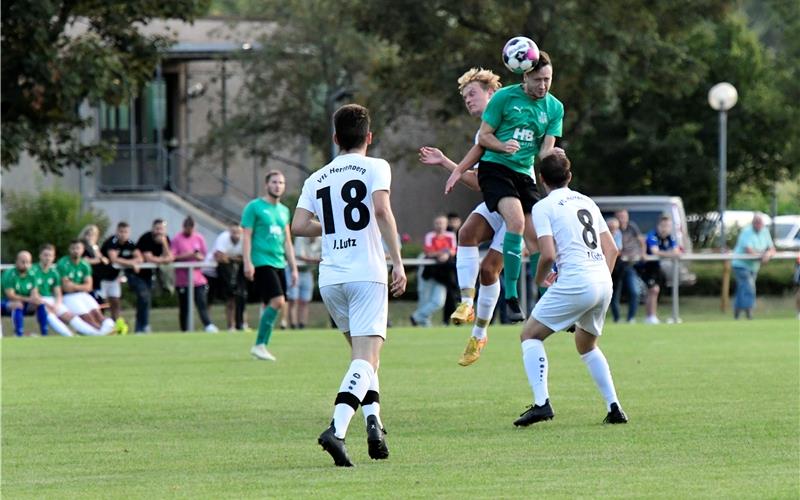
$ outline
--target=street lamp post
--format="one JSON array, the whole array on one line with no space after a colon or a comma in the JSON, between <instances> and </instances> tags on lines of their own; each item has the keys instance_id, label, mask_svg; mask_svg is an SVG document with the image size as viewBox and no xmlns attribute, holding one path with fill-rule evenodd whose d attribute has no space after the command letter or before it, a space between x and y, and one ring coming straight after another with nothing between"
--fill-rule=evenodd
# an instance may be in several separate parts
<instances>
[{"instance_id":1,"label":"street lamp post","mask_svg":"<svg viewBox=\"0 0 800 500\"><path fill-rule=\"evenodd\" d=\"M727 246L724 222L724 214L726 206L727 146L727 111L736 105L738 98L738 94L736 88L728 82L722 82L715 85L709 90L708 97L708 102L712 109L719 111L719 206L720 228L720 246L721 250L725 250Z\"/></svg>"}]
</instances>

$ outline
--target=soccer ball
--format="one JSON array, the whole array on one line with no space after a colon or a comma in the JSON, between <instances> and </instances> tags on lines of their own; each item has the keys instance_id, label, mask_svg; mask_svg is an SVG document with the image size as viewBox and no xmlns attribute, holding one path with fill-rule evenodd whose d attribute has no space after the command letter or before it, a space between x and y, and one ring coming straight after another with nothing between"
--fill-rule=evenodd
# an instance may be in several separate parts
<instances>
[{"instance_id":1,"label":"soccer ball","mask_svg":"<svg viewBox=\"0 0 800 500\"><path fill-rule=\"evenodd\" d=\"M537 63L539 59L539 49L535 42L527 37L517 36L507 41L503 49L502 54L503 61L506 67L515 74L522 74L534 67Z\"/></svg>"}]
</instances>

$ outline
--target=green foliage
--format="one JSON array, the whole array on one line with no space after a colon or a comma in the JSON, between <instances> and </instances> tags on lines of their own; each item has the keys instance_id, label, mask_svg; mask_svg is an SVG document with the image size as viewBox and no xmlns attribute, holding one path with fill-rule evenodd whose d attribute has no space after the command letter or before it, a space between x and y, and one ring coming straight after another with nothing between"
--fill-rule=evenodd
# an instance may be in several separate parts
<instances>
[{"instance_id":1,"label":"green foliage","mask_svg":"<svg viewBox=\"0 0 800 500\"><path fill-rule=\"evenodd\" d=\"M37 260L39 246L45 243L55 244L58 256L67 254L69 241L76 238L84 226L95 223L100 229L100 234L104 234L110 223L108 217L103 213L91 211L80 214L81 198L76 193L55 189L42 191L37 195L26 193L12 193L4 194L3 201L9 228L3 233L2 244L2 261L6 263L13 262L17 252L21 250L29 250Z\"/></svg>"},{"instance_id":2,"label":"green foliage","mask_svg":"<svg viewBox=\"0 0 800 500\"><path fill-rule=\"evenodd\" d=\"M788 307L771 319L748 321L690 321L677 325L608 325L600 343L609 361L621 402L631 420L627 426L602 426L605 404L575 351L572 335L559 333L546 340L554 421L516 430L511 423L532 399L521 363L518 326L490 327L490 341L478 363L465 369L456 365L470 328L390 329L380 368L381 410L391 456L379 463L368 459L364 423L359 411L350 424L346 445L357 467L342 471L316 443L316 436L329 424L334 396L350 358L345 340L331 329L274 333L270 349L280 359L275 366L247 359L253 334L129 335L125 337L3 339L3 494L9 498L409 498L523 498L535 490L538 497L693 498L796 498L800 395L797 323ZM722 317L706 310L700 315Z\"/></svg>"},{"instance_id":3,"label":"green foliage","mask_svg":"<svg viewBox=\"0 0 800 500\"><path fill-rule=\"evenodd\" d=\"M59 1L21 2L2 2L2 143L1 165L8 167L18 162L23 151L36 158L44 171L60 173L65 166L73 165L81 167L98 157L110 160L111 152L109 143L85 144L79 140L78 131L91 124L91 118L79 114L79 107L85 100L94 105L102 101L112 106L128 100L151 78L161 50L171 42L165 36L140 34L137 27L155 18L171 18L189 21L207 9L209 0L177 0L166 2L143 0L120 2L105 2L93 0L63 0Z\"/></svg>"},{"instance_id":4,"label":"green foliage","mask_svg":"<svg viewBox=\"0 0 800 500\"><path fill-rule=\"evenodd\" d=\"M729 114L728 167L730 184L767 192L773 182L792 178L800 169L800 123L794 115L800 92L797 60L800 52L800 3L782 0L740 3L720 0L665 2L613 2L546 0L533 3L514 0L409 0L354 2L244 0L218 3L218 7L261 13L278 24L276 35L262 40L265 48L248 69L250 81L240 98L246 112L229 125L235 140L243 126L267 145L281 137L310 137L318 150L324 151L329 135L329 98L337 88L356 88L354 99L372 107L376 129L392 133L380 143L381 156L410 159L421 141L436 143L449 151L463 151L477 125L465 115L456 84L457 76L473 65L495 70L508 86L521 80L503 69L499 49L512 34L527 34L552 55L555 72L552 92L565 103L566 112L562 142L574 160L575 187L591 194L667 194L683 196L688 212L713 210L717 199L717 114L707 105L707 92L714 83L727 80L739 88L739 103Z\"/></svg>"}]
</instances>

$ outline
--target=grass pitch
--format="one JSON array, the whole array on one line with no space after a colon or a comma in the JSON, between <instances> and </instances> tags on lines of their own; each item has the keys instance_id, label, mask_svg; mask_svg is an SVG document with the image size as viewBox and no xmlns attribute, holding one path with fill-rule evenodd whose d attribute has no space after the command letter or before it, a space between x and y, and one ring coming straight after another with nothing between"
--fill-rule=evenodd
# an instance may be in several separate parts
<instances>
[{"instance_id":1,"label":"grass pitch","mask_svg":"<svg viewBox=\"0 0 800 500\"><path fill-rule=\"evenodd\" d=\"M800 493L800 325L795 319L764 319L748 322L718 321L672 325L609 325L600 343L611 365L621 401L631 420L626 426L602 426L605 407L573 345L571 334L559 333L547 341L554 420L518 430L511 423L532 399L521 363L517 327L491 327L489 345L478 363L466 369L455 364L470 329L390 329L380 373L383 415L391 457L383 462L370 461L367 455L363 418L356 414L346 441L357 468L337 469L315 441L330 419L334 396L348 363L346 342L335 331L276 332L271 347L278 363L257 362L248 356L252 334L181 334L75 339L9 338L2 340L2 493L5 498L40 497L58 498L424 497L716 497L797 498Z\"/></svg>"}]
</instances>

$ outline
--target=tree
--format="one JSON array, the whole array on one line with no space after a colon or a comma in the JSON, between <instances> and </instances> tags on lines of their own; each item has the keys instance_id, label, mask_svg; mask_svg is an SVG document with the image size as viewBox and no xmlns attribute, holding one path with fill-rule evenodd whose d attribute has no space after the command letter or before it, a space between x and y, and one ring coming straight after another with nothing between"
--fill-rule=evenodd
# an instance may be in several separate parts
<instances>
[{"instance_id":1,"label":"tree","mask_svg":"<svg viewBox=\"0 0 800 500\"><path fill-rule=\"evenodd\" d=\"M79 130L89 125L92 120L79 114L79 106L86 100L94 104L101 102L114 106L129 99L151 78L161 50L169 44L167 36L143 36L136 28L154 18L173 18L189 21L207 9L209 0L176 0L165 2L150 0L112 1L84 0L62 0L31 2L8 1L2 3L2 165L6 168L16 163L24 151L36 158L44 171L60 173L65 166L82 166L99 156L109 157L110 143L82 144L78 137Z\"/></svg>"}]
</instances>

